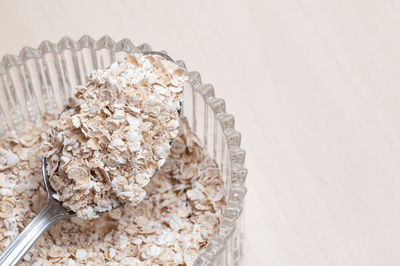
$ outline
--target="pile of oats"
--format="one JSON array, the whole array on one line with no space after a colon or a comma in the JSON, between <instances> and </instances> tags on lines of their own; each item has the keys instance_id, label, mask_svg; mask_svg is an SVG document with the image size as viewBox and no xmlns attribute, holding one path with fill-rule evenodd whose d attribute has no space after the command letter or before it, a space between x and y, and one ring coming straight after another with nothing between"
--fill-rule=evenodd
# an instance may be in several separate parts
<instances>
[{"instance_id":1,"label":"pile of oats","mask_svg":"<svg viewBox=\"0 0 400 266\"><path fill-rule=\"evenodd\" d=\"M163 165L169 154L171 141L178 135L179 115L183 98L183 86L187 78L184 70L174 63L158 55L133 54L114 63L108 69L96 70L91 73L86 86L77 87L69 101L70 109L62 113L59 119L52 123L48 139L44 145L49 169L50 183L56 192L54 198L62 202L64 206L83 218L92 219L98 217L98 213L108 211L122 203L137 205L145 196L144 188L157 169Z\"/></svg>"},{"instance_id":2,"label":"pile of oats","mask_svg":"<svg viewBox=\"0 0 400 266\"><path fill-rule=\"evenodd\" d=\"M126 205L104 214L99 218L90 221L77 217L69 218L58 223L45 233L23 259L20 265L158 265L191 265L214 233L222 217L225 204L224 195L224 186L216 163L206 152L195 135L188 126L186 119L182 119L179 134L173 143L169 157L154 179L146 188L147 194L142 202L135 207ZM44 205L47 197L41 178L41 155L45 151L40 149L47 136L49 124L53 124L55 117L47 116L36 124L26 124L8 134L0 144L0 252L4 250Z\"/></svg>"}]
</instances>

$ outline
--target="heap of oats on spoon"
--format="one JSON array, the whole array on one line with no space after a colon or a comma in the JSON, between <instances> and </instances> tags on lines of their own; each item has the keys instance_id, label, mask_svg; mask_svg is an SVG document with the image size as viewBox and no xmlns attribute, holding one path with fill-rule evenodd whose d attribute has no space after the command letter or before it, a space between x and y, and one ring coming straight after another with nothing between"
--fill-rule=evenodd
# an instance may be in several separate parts
<instances>
[{"instance_id":1,"label":"heap of oats on spoon","mask_svg":"<svg viewBox=\"0 0 400 266\"><path fill-rule=\"evenodd\" d=\"M90 75L86 86L77 87L69 101L69 109L64 112L52 127L46 145L49 150L46 154L51 187L57 192L52 197L62 202L64 206L81 217L89 219L98 217L98 213L103 213L119 206L124 203L136 205L145 197L144 188L158 169L163 165L169 154L171 141L177 136L180 117L180 111L183 98L183 85L186 79L184 70L172 62L159 55L151 55L135 54L114 63L107 69L93 71Z\"/></svg>"}]
</instances>

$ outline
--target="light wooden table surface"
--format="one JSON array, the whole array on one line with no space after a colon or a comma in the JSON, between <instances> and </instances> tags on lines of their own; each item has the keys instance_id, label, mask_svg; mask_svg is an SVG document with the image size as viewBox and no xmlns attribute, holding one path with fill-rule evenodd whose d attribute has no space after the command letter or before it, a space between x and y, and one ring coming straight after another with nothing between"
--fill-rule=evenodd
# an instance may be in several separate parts
<instances>
[{"instance_id":1,"label":"light wooden table surface","mask_svg":"<svg viewBox=\"0 0 400 266\"><path fill-rule=\"evenodd\" d=\"M340 265L381 266L400 265L400 165L400 2L383 0L331 0L203 1L22 1L0 0L0 55L7 53L16 54L23 45L37 46L42 39L57 41L65 35L77 38L86 33L98 38L106 33L116 39L129 37L137 44L148 42L154 49L166 49L173 57L185 59L189 69L200 71L204 81L214 84L218 97L226 98L228 111L235 115L237 128L243 133L243 146L247 150L248 190L246 205L246 255L243 265Z\"/></svg>"}]
</instances>

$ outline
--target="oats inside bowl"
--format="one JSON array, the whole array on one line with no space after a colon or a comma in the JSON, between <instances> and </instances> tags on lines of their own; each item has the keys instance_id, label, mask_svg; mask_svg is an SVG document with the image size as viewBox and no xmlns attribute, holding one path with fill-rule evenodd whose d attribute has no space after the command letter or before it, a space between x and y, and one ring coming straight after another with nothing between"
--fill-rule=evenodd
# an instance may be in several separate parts
<instances>
[{"instance_id":1,"label":"oats inside bowl","mask_svg":"<svg viewBox=\"0 0 400 266\"><path fill-rule=\"evenodd\" d=\"M191 265L204 248L207 242L215 233L216 228L223 216L225 188L217 164L206 152L184 118L181 123L178 135L172 146L170 155L154 179L146 188L147 194L141 203L134 207L125 205L90 221L77 217L69 218L56 224L45 233L23 259L20 265L151 265L155 264L172 265ZM57 117L51 115L47 115L35 124L23 123L15 130L10 131L0 143L0 252L6 248L43 206L46 200L46 194L41 177L41 155L44 151L42 144L47 138L46 132Z\"/></svg>"}]
</instances>

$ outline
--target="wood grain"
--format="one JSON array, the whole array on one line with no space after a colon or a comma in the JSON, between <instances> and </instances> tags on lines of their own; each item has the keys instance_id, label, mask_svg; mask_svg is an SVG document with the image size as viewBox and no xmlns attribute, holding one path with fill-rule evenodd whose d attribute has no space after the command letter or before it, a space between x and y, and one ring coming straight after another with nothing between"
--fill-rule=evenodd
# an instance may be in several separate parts
<instances>
[{"instance_id":1,"label":"wood grain","mask_svg":"<svg viewBox=\"0 0 400 266\"><path fill-rule=\"evenodd\" d=\"M214 84L218 96L226 99L228 111L235 115L237 128L243 133L243 147L247 150L248 190L246 205L246 245L244 265L362 265L400 265L400 159L400 92L399 88L400 48L400 1L349 0L211 1L52 1L48 0L26 1L0 0L0 55L17 53L23 45L37 46L42 39L57 41L65 35L77 38L86 33L98 38L106 33L117 40L127 36L138 44L146 42L156 49L165 49L175 58L183 58L187 63L188 68L200 71L204 81Z\"/></svg>"}]
</instances>

